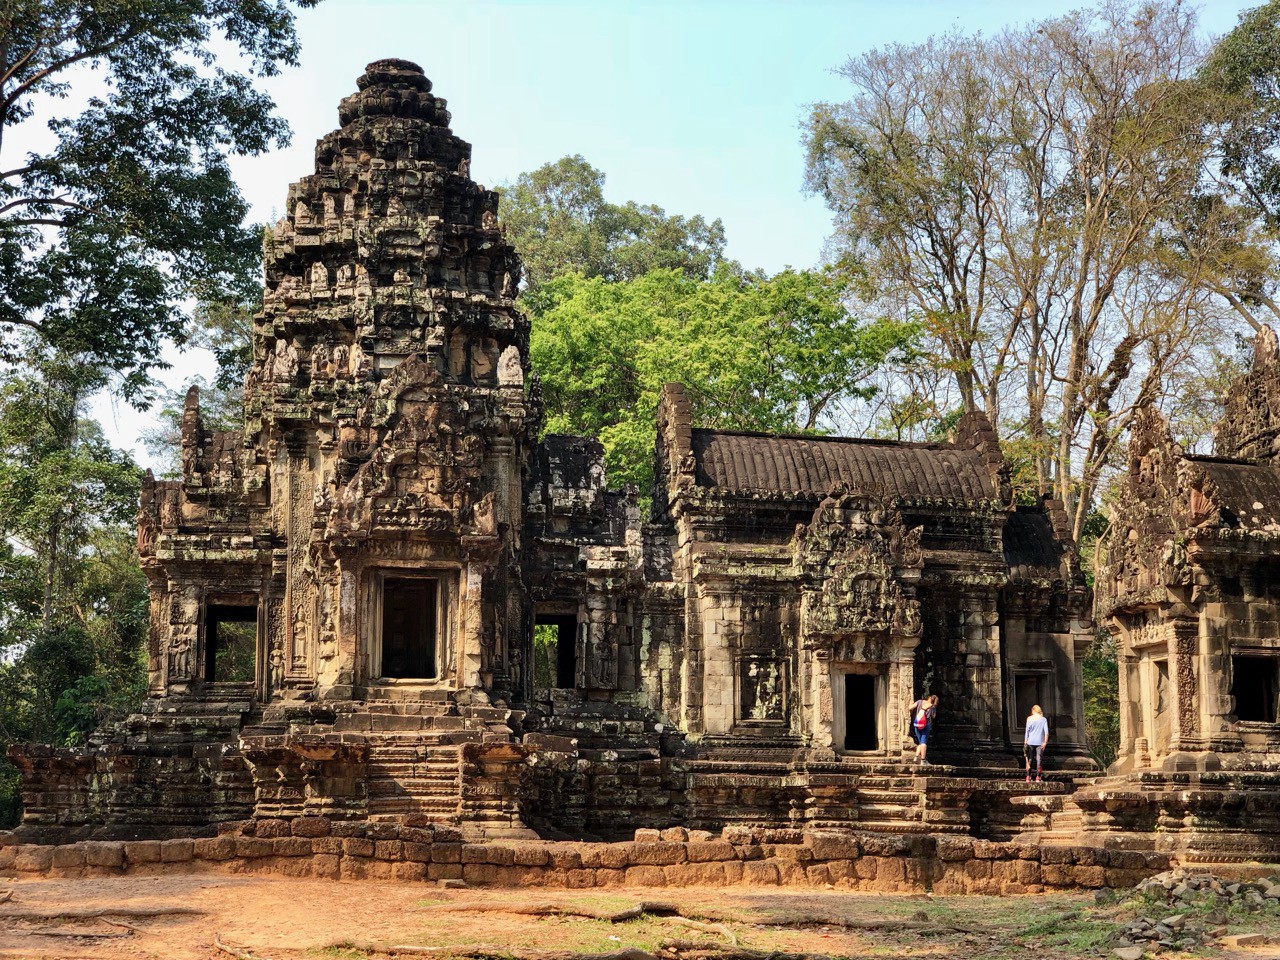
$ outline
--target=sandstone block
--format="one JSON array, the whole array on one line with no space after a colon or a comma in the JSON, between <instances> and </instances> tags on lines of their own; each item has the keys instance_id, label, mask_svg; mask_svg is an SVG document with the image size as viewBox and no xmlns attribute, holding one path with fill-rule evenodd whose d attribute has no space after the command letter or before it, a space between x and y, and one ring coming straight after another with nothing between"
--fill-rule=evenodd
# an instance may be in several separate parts
<instances>
[{"instance_id":1,"label":"sandstone block","mask_svg":"<svg viewBox=\"0 0 1280 960\"><path fill-rule=\"evenodd\" d=\"M125 858L127 863L131 865L149 863L156 863L161 861L161 841L149 840L143 841L131 841L125 843Z\"/></svg>"},{"instance_id":2,"label":"sandstone block","mask_svg":"<svg viewBox=\"0 0 1280 960\"><path fill-rule=\"evenodd\" d=\"M375 851L374 855L376 859L384 861L398 861L403 859L403 842L399 840L377 840L375 843Z\"/></svg>"},{"instance_id":3,"label":"sandstone block","mask_svg":"<svg viewBox=\"0 0 1280 960\"><path fill-rule=\"evenodd\" d=\"M726 842L719 840L710 840L706 842L688 844L686 848L686 856L690 862L700 863L705 862L727 861L736 859L734 847Z\"/></svg>"},{"instance_id":4,"label":"sandstone block","mask_svg":"<svg viewBox=\"0 0 1280 960\"><path fill-rule=\"evenodd\" d=\"M515 865L537 867L546 865L551 859L546 849L540 846L528 845L514 847L514 861Z\"/></svg>"},{"instance_id":5,"label":"sandstone block","mask_svg":"<svg viewBox=\"0 0 1280 960\"><path fill-rule=\"evenodd\" d=\"M291 822L290 827L292 835L296 837L314 838L330 836L332 828L331 821L326 817L309 816L294 818Z\"/></svg>"},{"instance_id":6,"label":"sandstone block","mask_svg":"<svg viewBox=\"0 0 1280 960\"><path fill-rule=\"evenodd\" d=\"M550 863L554 869L561 870L579 869L583 866L580 852L576 849L565 847L554 847L549 850Z\"/></svg>"},{"instance_id":7,"label":"sandstone block","mask_svg":"<svg viewBox=\"0 0 1280 960\"><path fill-rule=\"evenodd\" d=\"M668 842L641 842L632 844L628 853L629 863L636 866L646 865L662 866L684 862L686 858L686 849L684 844Z\"/></svg>"},{"instance_id":8,"label":"sandstone block","mask_svg":"<svg viewBox=\"0 0 1280 960\"><path fill-rule=\"evenodd\" d=\"M461 854L461 862L465 864L474 863L484 863L487 859L487 848L482 844L466 843L462 845Z\"/></svg>"},{"instance_id":9,"label":"sandstone block","mask_svg":"<svg viewBox=\"0 0 1280 960\"><path fill-rule=\"evenodd\" d=\"M498 866L506 867L514 864L514 850L510 847L505 845L489 844L484 846L485 852L485 862Z\"/></svg>"},{"instance_id":10,"label":"sandstone block","mask_svg":"<svg viewBox=\"0 0 1280 960\"><path fill-rule=\"evenodd\" d=\"M662 868L655 866L633 866L626 869L626 885L641 887L661 887L666 885L666 877Z\"/></svg>"},{"instance_id":11,"label":"sandstone block","mask_svg":"<svg viewBox=\"0 0 1280 960\"><path fill-rule=\"evenodd\" d=\"M35 844L23 844L12 848L18 852L14 856L13 867L20 873L45 873L54 863L54 847Z\"/></svg>"},{"instance_id":12,"label":"sandstone block","mask_svg":"<svg viewBox=\"0 0 1280 960\"><path fill-rule=\"evenodd\" d=\"M661 830L648 828L640 828L634 832L634 842L658 842L662 840Z\"/></svg>"},{"instance_id":13,"label":"sandstone block","mask_svg":"<svg viewBox=\"0 0 1280 960\"><path fill-rule=\"evenodd\" d=\"M357 837L348 837L343 839L343 852L345 857L352 858L373 858L375 851L374 842L365 838Z\"/></svg>"},{"instance_id":14,"label":"sandstone block","mask_svg":"<svg viewBox=\"0 0 1280 960\"><path fill-rule=\"evenodd\" d=\"M805 844L812 853L813 859L821 861L843 859L857 859L861 854L861 849L857 839L849 834L824 833L811 833L806 836Z\"/></svg>"},{"instance_id":15,"label":"sandstone block","mask_svg":"<svg viewBox=\"0 0 1280 960\"><path fill-rule=\"evenodd\" d=\"M311 855L313 849L311 840L304 837L290 836L292 837L280 837L273 840L272 844L275 855L281 857L298 857Z\"/></svg>"},{"instance_id":16,"label":"sandstone block","mask_svg":"<svg viewBox=\"0 0 1280 960\"><path fill-rule=\"evenodd\" d=\"M432 845L432 862L439 864L461 864L462 843L438 843Z\"/></svg>"},{"instance_id":17,"label":"sandstone block","mask_svg":"<svg viewBox=\"0 0 1280 960\"><path fill-rule=\"evenodd\" d=\"M52 867L60 869L77 869L86 865L86 850L84 844L68 844L53 847Z\"/></svg>"},{"instance_id":18,"label":"sandstone block","mask_svg":"<svg viewBox=\"0 0 1280 960\"><path fill-rule=\"evenodd\" d=\"M752 885L778 885L780 880L778 868L774 862L760 860L744 862L743 882Z\"/></svg>"},{"instance_id":19,"label":"sandstone block","mask_svg":"<svg viewBox=\"0 0 1280 960\"><path fill-rule=\"evenodd\" d=\"M272 856L274 852L273 840L254 837L236 837L235 842L235 853L237 858L246 859L261 858Z\"/></svg>"},{"instance_id":20,"label":"sandstone block","mask_svg":"<svg viewBox=\"0 0 1280 960\"><path fill-rule=\"evenodd\" d=\"M473 862L462 864L462 879L473 885L489 885L497 880L497 867L491 864Z\"/></svg>"},{"instance_id":21,"label":"sandstone block","mask_svg":"<svg viewBox=\"0 0 1280 960\"><path fill-rule=\"evenodd\" d=\"M968 860L973 856L974 848L974 843L972 839L964 837L940 836L936 838L936 852L939 859L945 861L957 861Z\"/></svg>"},{"instance_id":22,"label":"sandstone block","mask_svg":"<svg viewBox=\"0 0 1280 960\"><path fill-rule=\"evenodd\" d=\"M332 836L315 838L311 842L314 854L331 855L341 855L344 850L344 839L339 837Z\"/></svg>"},{"instance_id":23,"label":"sandstone block","mask_svg":"<svg viewBox=\"0 0 1280 960\"><path fill-rule=\"evenodd\" d=\"M579 868L566 871L565 880L565 887L572 889L581 889L592 888L596 886L596 869Z\"/></svg>"},{"instance_id":24,"label":"sandstone block","mask_svg":"<svg viewBox=\"0 0 1280 960\"><path fill-rule=\"evenodd\" d=\"M660 831L660 840L664 842L675 843L685 843L689 841L689 833L687 829L682 827L670 827Z\"/></svg>"},{"instance_id":25,"label":"sandstone block","mask_svg":"<svg viewBox=\"0 0 1280 960\"><path fill-rule=\"evenodd\" d=\"M211 861L227 861L236 855L236 838L229 836L217 836L219 837L199 838L195 840L193 846L193 854L196 859Z\"/></svg>"},{"instance_id":26,"label":"sandstone block","mask_svg":"<svg viewBox=\"0 0 1280 960\"><path fill-rule=\"evenodd\" d=\"M393 875L395 879L403 881L423 881L427 879L428 868L426 862L406 861L395 863L393 867Z\"/></svg>"},{"instance_id":27,"label":"sandstone block","mask_svg":"<svg viewBox=\"0 0 1280 960\"><path fill-rule=\"evenodd\" d=\"M462 879L463 873L463 865L459 862L433 862L428 867L428 878L432 880L451 879Z\"/></svg>"},{"instance_id":28,"label":"sandstone block","mask_svg":"<svg viewBox=\"0 0 1280 960\"><path fill-rule=\"evenodd\" d=\"M255 836L262 838L273 838L290 835L290 822L282 819L260 819L256 821Z\"/></svg>"},{"instance_id":29,"label":"sandstone block","mask_svg":"<svg viewBox=\"0 0 1280 960\"><path fill-rule=\"evenodd\" d=\"M428 844L409 842L404 842L403 847L403 853L405 860L410 861L426 863L431 862L431 846Z\"/></svg>"},{"instance_id":30,"label":"sandstone block","mask_svg":"<svg viewBox=\"0 0 1280 960\"><path fill-rule=\"evenodd\" d=\"M194 839L182 838L161 841L161 858L164 863L190 862L194 857Z\"/></svg>"}]
</instances>

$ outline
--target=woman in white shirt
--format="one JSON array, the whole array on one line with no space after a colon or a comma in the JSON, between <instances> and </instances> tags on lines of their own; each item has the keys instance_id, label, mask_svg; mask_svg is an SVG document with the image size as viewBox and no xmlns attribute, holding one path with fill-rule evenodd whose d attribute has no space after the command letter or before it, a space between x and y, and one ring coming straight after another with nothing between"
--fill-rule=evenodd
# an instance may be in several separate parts
<instances>
[{"instance_id":1,"label":"woman in white shirt","mask_svg":"<svg viewBox=\"0 0 1280 960\"><path fill-rule=\"evenodd\" d=\"M1026 782L1032 782L1032 763L1033 757L1035 762L1035 782L1041 782L1043 752L1047 744L1049 733L1048 723L1039 705L1035 705L1025 723L1024 746L1024 757L1026 761Z\"/></svg>"}]
</instances>

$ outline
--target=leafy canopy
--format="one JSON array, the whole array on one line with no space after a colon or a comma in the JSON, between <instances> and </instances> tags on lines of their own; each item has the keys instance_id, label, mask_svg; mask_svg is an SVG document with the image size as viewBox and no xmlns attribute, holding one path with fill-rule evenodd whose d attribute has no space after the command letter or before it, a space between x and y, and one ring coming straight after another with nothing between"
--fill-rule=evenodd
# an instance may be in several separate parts
<instances>
[{"instance_id":1,"label":"leafy canopy","mask_svg":"<svg viewBox=\"0 0 1280 960\"><path fill-rule=\"evenodd\" d=\"M706 280L724 259L725 236L722 221L667 215L659 206L629 202L619 206L604 199L605 174L576 154L519 175L515 183L502 188L502 218L508 237L521 256L525 270L525 303L536 314L544 305L538 292L552 277L571 272L612 281L632 280L654 269L682 269L688 275Z\"/></svg>"},{"instance_id":2,"label":"leafy canopy","mask_svg":"<svg viewBox=\"0 0 1280 960\"><path fill-rule=\"evenodd\" d=\"M867 382L870 373L910 342L915 327L890 321L861 323L843 307L844 286L833 273L785 271L774 277L744 276L723 268L706 281L675 270L657 269L631 281L613 282L572 273L552 279L543 289L546 307L531 328L531 361L542 382L546 432L593 436L603 442L611 485L631 482L647 492L651 484L657 400L664 382L678 381L688 386L698 422L709 427L782 431L819 428L837 400L873 393Z\"/></svg>"},{"instance_id":3,"label":"leafy canopy","mask_svg":"<svg viewBox=\"0 0 1280 960\"><path fill-rule=\"evenodd\" d=\"M182 343L186 324L178 303L189 298L204 302L252 300L260 258L256 231L243 225L247 208L228 170L227 155L254 154L287 142L287 124L273 114L273 101L253 83L298 62L292 7L311 7L317 0L33 0L12 0L0 5L0 334L0 360L17 359L16 329L32 330L47 344L121 374L126 395L137 395L165 337ZM32 146L19 156L13 147L18 133ZM80 90L94 91L81 103Z\"/></svg>"}]
</instances>

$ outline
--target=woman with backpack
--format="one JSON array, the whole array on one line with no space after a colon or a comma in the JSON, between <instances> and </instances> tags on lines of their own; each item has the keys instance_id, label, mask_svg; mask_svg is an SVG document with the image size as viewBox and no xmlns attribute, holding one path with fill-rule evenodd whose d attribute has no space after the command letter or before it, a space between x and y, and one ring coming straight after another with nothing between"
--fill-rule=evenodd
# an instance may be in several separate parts
<instances>
[{"instance_id":1,"label":"woman with backpack","mask_svg":"<svg viewBox=\"0 0 1280 960\"><path fill-rule=\"evenodd\" d=\"M938 699L937 695L931 695L912 703L910 712L911 724L911 733L916 743L916 757L917 763L923 766L928 764L926 757L928 744L931 738L933 725L936 714Z\"/></svg>"}]
</instances>

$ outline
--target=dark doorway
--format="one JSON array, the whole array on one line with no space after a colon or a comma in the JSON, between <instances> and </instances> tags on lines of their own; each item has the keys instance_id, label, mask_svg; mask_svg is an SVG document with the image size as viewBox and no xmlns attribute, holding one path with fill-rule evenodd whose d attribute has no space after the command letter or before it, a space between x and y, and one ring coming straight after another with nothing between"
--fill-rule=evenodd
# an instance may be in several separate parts
<instances>
[{"instance_id":1,"label":"dark doorway","mask_svg":"<svg viewBox=\"0 0 1280 960\"><path fill-rule=\"evenodd\" d=\"M1232 656L1232 681L1231 694L1235 699L1235 713L1238 720L1256 722L1275 723L1277 714L1277 660L1270 657L1246 656Z\"/></svg>"},{"instance_id":2,"label":"dark doorway","mask_svg":"<svg viewBox=\"0 0 1280 960\"><path fill-rule=\"evenodd\" d=\"M206 608L205 635L205 682L234 683L252 683L255 679L257 647L258 615L257 607L252 605L208 604Z\"/></svg>"},{"instance_id":3,"label":"dark doorway","mask_svg":"<svg viewBox=\"0 0 1280 960\"><path fill-rule=\"evenodd\" d=\"M386 578L383 583L382 614L381 676L390 679L433 679L437 676L438 580L423 578Z\"/></svg>"},{"instance_id":4,"label":"dark doorway","mask_svg":"<svg viewBox=\"0 0 1280 960\"><path fill-rule=\"evenodd\" d=\"M1015 705L1016 715L1014 719L1016 727L1021 728L1025 726L1027 718L1031 715L1033 706L1040 705L1047 715L1048 710L1044 703L1045 695L1045 675L1015 675Z\"/></svg>"},{"instance_id":5,"label":"dark doorway","mask_svg":"<svg viewBox=\"0 0 1280 960\"><path fill-rule=\"evenodd\" d=\"M576 687L576 653L578 625L576 616L537 615L535 619L534 686L539 689L557 688L570 689Z\"/></svg>"},{"instance_id":6,"label":"dark doorway","mask_svg":"<svg viewBox=\"0 0 1280 960\"><path fill-rule=\"evenodd\" d=\"M845 674L845 726L844 749L851 751L870 751L879 749L876 693L877 677L872 674Z\"/></svg>"}]
</instances>

